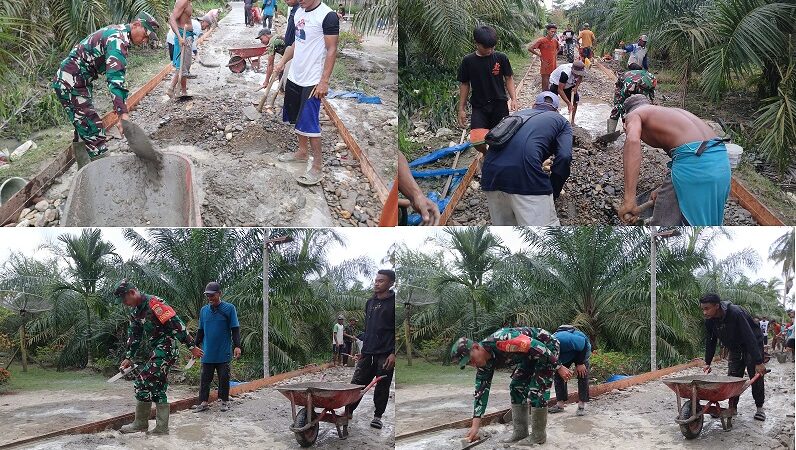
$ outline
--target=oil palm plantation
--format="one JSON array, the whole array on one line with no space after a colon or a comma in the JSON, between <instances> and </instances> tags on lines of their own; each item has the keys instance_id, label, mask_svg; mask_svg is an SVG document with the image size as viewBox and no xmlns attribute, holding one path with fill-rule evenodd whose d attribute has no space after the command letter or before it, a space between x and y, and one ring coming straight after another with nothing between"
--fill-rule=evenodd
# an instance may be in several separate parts
<instances>
[{"instance_id":1,"label":"oil palm plantation","mask_svg":"<svg viewBox=\"0 0 796 450\"><path fill-rule=\"evenodd\" d=\"M794 229L789 229L772 244L769 250L769 259L781 265L781 270L784 286L784 290L783 297L787 296L792 288L794 281L794 274L796 262L793 258L796 258L796 239Z\"/></svg>"}]
</instances>

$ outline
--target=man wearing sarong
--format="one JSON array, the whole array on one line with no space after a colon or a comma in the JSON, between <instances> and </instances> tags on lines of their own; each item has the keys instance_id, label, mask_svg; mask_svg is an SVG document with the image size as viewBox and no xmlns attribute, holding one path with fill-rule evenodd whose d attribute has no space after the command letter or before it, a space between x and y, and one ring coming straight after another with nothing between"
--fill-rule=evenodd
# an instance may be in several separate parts
<instances>
[{"instance_id":1,"label":"man wearing sarong","mask_svg":"<svg viewBox=\"0 0 796 450\"><path fill-rule=\"evenodd\" d=\"M719 138L710 126L693 114L682 109L651 105L647 96L637 94L629 97L623 104L625 112L624 125L626 136L623 153L624 177L624 201L619 211L620 218L627 223L634 223L637 218L637 187L641 163L641 141L652 147L663 149L672 159L668 165L671 169L663 185L651 193L651 199L655 202L651 224L666 226L722 226L725 206L730 191L731 171L724 140Z\"/></svg>"},{"instance_id":2,"label":"man wearing sarong","mask_svg":"<svg viewBox=\"0 0 796 450\"><path fill-rule=\"evenodd\" d=\"M176 36L173 43L174 49L172 56L172 64L177 71L174 75L170 87L167 92L170 97L174 95L174 91L178 80L180 80L181 96L187 95L187 77L189 74L192 57L192 52L182 52L183 45L191 47L195 36L191 19L191 15L193 11L191 0L177 0L174 8L168 20L169 26ZM180 77L177 72L182 72Z\"/></svg>"}]
</instances>

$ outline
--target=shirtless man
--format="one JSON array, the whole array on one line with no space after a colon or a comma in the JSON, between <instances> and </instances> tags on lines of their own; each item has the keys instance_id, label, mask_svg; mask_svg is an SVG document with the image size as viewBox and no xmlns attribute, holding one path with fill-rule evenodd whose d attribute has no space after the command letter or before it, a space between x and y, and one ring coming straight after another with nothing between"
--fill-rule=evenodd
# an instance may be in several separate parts
<instances>
[{"instance_id":1,"label":"shirtless man","mask_svg":"<svg viewBox=\"0 0 796 450\"><path fill-rule=\"evenodd\" d=\"M173 97L178 78L180 79L181 87L181 95L187 95L187 75L190 69L191 61L191 52L187 52L183 57L182 49L186 39L195 39L191 22L191 17L193 10L191 0L177 0L174 9L169 17L168 22L170 27L175 34L174 49L172 60L174 67L182 72L182 77L175 73L170 87L166 94Z\"/></svg>"},{"instance_id":2,"label":"shirtless man","mask_svg":"<svg viewBox=\"0 0 796 450\"><path fill-rule=\"evenodd\" d=\"M625 111L624 125L626 136L623 153L624 175L624 202L619 211L620 218L627 223L634 223L638 216L636 199L641 160L641 141L652 147L664 149L672 159L671 170L662 186L652 193L651 198L655 203L651 225L676 226L680 225L703 226L722 225L724 208L730 189L731 173L724 143L706 123L686 110L651 105L647 97L636 93L623 102Z\"/></svg>"}]
</instances>

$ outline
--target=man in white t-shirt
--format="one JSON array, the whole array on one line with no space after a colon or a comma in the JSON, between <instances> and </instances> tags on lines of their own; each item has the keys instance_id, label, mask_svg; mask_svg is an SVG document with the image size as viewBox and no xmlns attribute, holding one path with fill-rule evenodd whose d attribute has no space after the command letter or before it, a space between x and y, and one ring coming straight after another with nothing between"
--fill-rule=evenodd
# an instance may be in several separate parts
<instances>
[{"instance_id":1,"label":"man in white t-shirt","mask_svg":"<svg viewBox=\"0 0 796 450\"><path fill-rule=\"evenodd\" d=\"M298 138L298 148L296 152L284 154L279 157L280 161L303 162L308 160L308 144L312 151L312 165L310 169L296 178L299 183L306 186L316 185L321 181L323 156L321 146L321 132L319 118L321 99L328 94L329 80L336 60L339 30L339 18L331 8L319 0L299 0L300 7L291 18L295 28L295 43L289 47L275 68L276 74L283 70L288 61L293 60L287 75L283 112L283 121L294 124Z\"/></svg>"},{"instance_id":2,"label":"man in white t-shirt","mask_svg":"<svg viewBox=\"0 0 796 450\"><path fill-rule=\"evenodd\" d=\"M337 323L334 324L332 332L333 354L333 365L342 365L342 354L345 350L344 335L344 317L340 314L337 319Z\"/></svg>"},{"instance_id":3,"label":"man in white t-shirt","mask_svg":"<svg viewBox=\"0 0 796 450\"><path fill-rule=\"evenodd\" d=\"M759 325L763 334L764 340L764 345L768 345L768 330L769 322L767 318L762 316L759 320Z\"/></svg>"}]
</instances>

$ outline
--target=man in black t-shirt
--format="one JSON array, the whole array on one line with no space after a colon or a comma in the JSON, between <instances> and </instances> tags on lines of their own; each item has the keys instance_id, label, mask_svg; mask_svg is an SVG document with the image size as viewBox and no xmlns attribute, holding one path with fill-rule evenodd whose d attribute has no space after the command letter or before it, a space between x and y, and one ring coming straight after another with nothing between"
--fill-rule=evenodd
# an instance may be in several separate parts
<instances>
[{"instance_id":1,"label":"man in black t-shirt","mask_svg":"<svg viewBox=\"0 0 796 450\"><path fill-rule=\"evenodd\" d=\"M495 51L497 36L494 28L487 26L480 26L474 30L473 35L476 45L476 51L464 57L458 71L458 81L460 82L459 97L458 120L461 127L466 127L466 104L468 97L472 108L472 113L470 123L471 130L482 129L491 129L509 114L508 98L511 98L511 110L517 110L517 104L512 69L508 58L505 54Z\"/></svg>"}]
</instances>

